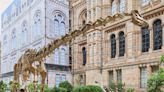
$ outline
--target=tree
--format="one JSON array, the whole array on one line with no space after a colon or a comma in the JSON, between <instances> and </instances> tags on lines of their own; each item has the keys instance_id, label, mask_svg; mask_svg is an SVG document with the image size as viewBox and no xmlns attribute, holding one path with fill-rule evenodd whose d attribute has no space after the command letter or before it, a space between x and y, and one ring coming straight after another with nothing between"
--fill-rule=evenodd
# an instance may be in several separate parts
<instances>
[{"instance_id":1,"label":"tree","mask_svg":"<svg viewBox=\"0 0 164 92\"><path fill-rule=\"evenodd\" d=\"M160 92L164 92L164 91L162 91L162 87L164 87L164 68L160 68L158 72L154 73L148 80L148 86L147 84L148 88L148 92ZM160 58L160 62L159 65L162 65L164 62L164 55L163 54Z\"/></svg>"}]
</instances>

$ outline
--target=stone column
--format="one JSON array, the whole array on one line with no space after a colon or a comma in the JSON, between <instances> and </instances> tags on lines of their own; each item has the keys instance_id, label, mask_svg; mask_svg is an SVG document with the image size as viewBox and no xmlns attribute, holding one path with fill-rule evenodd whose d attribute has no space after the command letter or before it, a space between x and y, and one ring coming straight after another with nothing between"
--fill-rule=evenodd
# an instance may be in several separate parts
<instances>
[{"instance_id":1,"label":"stone column","mask_svg":"<svg viewBox=\"0 0 164 92\"><path fill-rule=\"evenodd\" d=\"M127 52L125 53L128 53L128 57L126 58L128 58L127 62L130 62L135 60L133 59L135 55L134 53L135 51L135 47L134 49L135 45L135 40L136 40L134 32L134 27L135 25L129 21L128 21L126 25L128 26L126 26L127 34L127 38L126 43L128 43L126 47L127 48ZM134 38L135 38L135 39L134 40Z\"/></svg>"},{"instance_id":2,"label":"stone column","mask_svg":"<svg viewBox=\"0 0 164 92\"><path fill-rule=\"evenodd\" d=\"M119 55L119 34L117 32L115 35L116 39L115 37L116 41L116 54L115 58L118 59Z\"/></svg>"},{"instance_id":3,"label":"stone column","mask_svg":"<svg viewBox=\"0 0 164 92\"><path fill-rule=\"evenodd\" d=\"M163 43L162 47L162 51L164 51L164 21L162 24L162 45Z\"/></svg>"},{"instance_id":4,"label":"stone column","mask_svg":"<svg viewBox=\"0 0 164 92\"><path fill-rule=\"evenodd\" d=\"M113 79L114 83L117 83L117 74L116 69L113 69Z\"/></svg>"},{"instance_id":5,"label":"stone column","mask_svg":"<svg viewBox=\"0 0 164 92\"><path fill-rule=\"evenodd\" d=\"M108 0L108 5L107 9L108 7L107 11L108 9L108 14L106 15L111 15L111 14L112 2L111 4L112 0Z\"/></svg>"},{"instance_id":6,"label":"stone column","mask_svg":"<svg viewBox=\"0 0 164 92\"><path fill-rule=\"evenodd\" d=\"M115 0L115 2L117 6L117 13L119 13L119 0Z\"/></svg>"},{"instance_id":7,"label":"stone column","mask_svg":"<svg viewBox=\"0 0 164 92\"><path fill-rule=\"evenodd\" d=\"M111 37L110 39L111 34L109 32L108 37L108 61L112 60L111 59Z\"/></svg>"},{"instance_id":8,"label":"stone column","mask_svg":"<svg viewBox=\"0 0 164 92\"><path fill-rule=\"evenodd\" d=\"M152 53L153 49L153 42L154 38L153 35L153 31L152 27L149 29L150 33L150 44L149 53Z\"/></svg>"},{"instance_id":9,"label":"stone column","mask_svg":"<svg viewBox=\"0 0 164 92\"><path fill-rule=\"evenodd\" d=\"M111 14L111 9L112 5L111 4L111 0L104 0L102 7L102 11L103 11L102 15L104 18Z\"/></svg>"},{"instance_id":10,"label":"stone column","mask_svg":"<svg viewBox=\"0 0 164 92\"><path fill-rule=\"evenodd\" d=\"M138 56L140 56L142 52L142 30L138 30L137 34L138 38L137 36L138 40Z\"/></svg>"},{"instance_id":11,"label":"stone column","mask_svg":"<svg viewBox=\"0 0 164 92\"><path fill-rule=\"evenodd\" d=\"M151 65L149 63L147 66L147 73L148 77L151 76L152 72Z\"/></svg>"}]
</instances>

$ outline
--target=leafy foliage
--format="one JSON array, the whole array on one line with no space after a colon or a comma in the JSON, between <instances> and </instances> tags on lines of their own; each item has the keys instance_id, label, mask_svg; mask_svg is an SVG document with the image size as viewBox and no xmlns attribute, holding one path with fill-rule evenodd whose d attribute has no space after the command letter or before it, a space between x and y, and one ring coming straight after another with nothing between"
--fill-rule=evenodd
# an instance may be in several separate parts
<instances>
[{"instance_id":1,"label":"leafy foliage","mask_svg":"<svg viewBox=\"0 0 164 92\"><path fill-rule=\"evenodd\" d=\"M2 81L0 81L0 92L5 92L5 91L7 88L7 84Z\"/></svg>"},{"instance_id":2,"label":"leafy foliage","mask_svg":"<svg viewBox=\"0 0 164 92\"><path fill-rule=\"evenodd\" d=\"M91 92L103 92L102 88L98 86L89 85L88 87L90 88Z\"/></svg>"},{"instance_id":3,"label":"leafy foliage","mask_svg":"<svg viewBox=\"0 0 164 92\"><path fill-rule=\"evenodd\" d=\"M148 88L147 87L148 92L164 92L162 89L163 86L164 88L164 68L160 68L158 72L154 73L148 80L148 84L147 86ZM158 64L162 65L164 62L164 56L163 54L160 58L160 63Z\"/></svg>"},{"instance_id":4,"label":"leafy foliage","mask_svg":"<svg viewBox=\"0 0 164 92\"><path fill-rule=\"evenodd\" d=\"M164 92L164 91L161 90L161 87L164 86L164 69L160 69L157 73L155 73L149 78L148 83L148 92Z\"/></svg>"},{"instance_id":5,"label":"leafy foliage","mask_svg":"<svg viewBox=\"0 0 164 92\"><path fill-rule=\"evenodd\" d=\"M74 87L73 92L91 92L89 88L90 87L84 86L79 86L75 88Z\"/></svg>"},{"instance_id":6,"label":"leafy foliage","mask_svg":"<svg viewBox=\"0 0 164 92\"><path fill-rule=\"evenodd\" d=\"M88 85L90 86L79 86L73 89L73 92L103 92L102 88L98 86Z\"/></svg>"},{"instance_id":7,"label":"leafy foliage","mask_svg":"<svg viewBox=\"0 0 164 92\"><path fill-rule=\"evenodd\" d=\"M116 85L113 81L111 81L109 87L112 92L117 92L115 91L121 92L125 92L124 85L125 84L123 84L120 82L119 81Z\"/></svg>"},{"instance_id":8,"label":"leafy foliage","mask_svg":"<svg viewBox=\"0 0 164 92\"><path fill-rule=\"evenodd\" d=\"M21 85L19 83L15 83L12 81L10 81L9 84L9 89L12 90L15 86L16 89L20 89Z\"/></svg>"},{"instance_id":9,"label":"leafy foliage","mask_svg":"<svg viewBox=\"0 0 164 92\"><path fill-rule=\"evenodd\" d=\"M73 88L73 87L68 81L64 81L65 82L62 82L59 84L59 88L63 88L67 90L67 92L71 92Z\"/></svg>"},{"instance_id":10,"label":"leafy foliage","mask_svg":"<svg viewBox=\"0 0 164 92\"><path fill-rule=\"evenodd\" d=\"M126 92L135 92L135 89L133 88L128 88L127 87Z\"/></svg>"}]
</instances>

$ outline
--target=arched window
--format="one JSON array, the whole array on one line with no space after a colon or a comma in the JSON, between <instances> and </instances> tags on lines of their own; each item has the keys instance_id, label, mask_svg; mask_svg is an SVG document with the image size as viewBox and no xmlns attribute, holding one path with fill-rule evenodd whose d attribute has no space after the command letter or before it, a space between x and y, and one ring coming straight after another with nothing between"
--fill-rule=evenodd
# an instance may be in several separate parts
<instances>
[{"instance_id":1,"label":"arched window","mask_svg":"<svg viewBox=\"0 0 164 92\"><path fill-rule=\"evenodd\" d=\"M142 0L142 6L148 5L150 1L151 0Z\"/></svg>"},{"instance_id":2,"label":"arched window","mask_svg":"<svg viewBox=\"0 0 164 92\"><path fill-rule=\"evenodd\" d=\"M54 34L58 36L62 36L65 35L66 31L65 23L64 20L65 22L64 16L63 16L59 13L57 13L54 18Z\"/></svg>"},{"instance_id":3,"label":"arched window","mask_svg":"<svg viewBox=\"0 0 164 92\"><path fill-rule=\"evenodd\" d=\"M124 32L120 32L119 35L119 56L124 56L125 52L125 39Z\"/></svg>"},{"instance_id":4,"label":"arched window","mask_svg":"<svg viewBox=\"0 0 164 92\"><path fill-rule=\"evenodd\" d=\"M64 65L66 64L66 50L63 48L62 47L60 54L61 59L60 57L61 60L61 64Z\"/></svg>"},{"instance_id":5,"label":"arched window","mask_svg":"<svg viewBox=\"0 0 164 92\"><path fill-rule=\"evenodd\" d=\"M4 53L8 52L7 39L7 35L4 35L3 40L3 53Z\"/></svg>"},{"instance_id":6,"label":"arched window","mask_svg":"<svg viewBox=\"0 0 164 92\"><path fill-rule=\"evenodd\" d=\"M116 42L115 35L113 33L111 36L111 58L115 58L116 52Z\"/></svg>"},{"instance_id":7,"label":"arched window","mask_svg":"<svg viewBox=\"0 0 164 92\"><path fill-rule=\"evenodd\" d=\"M60 24L61 32L60 30L60 35L63 36L65 35L65 30L66 32L65 28L65 24L66 23L62 22Z\"/></svg>"},{"instance_id":8,"label":"arched window","mask_svg":"<svg viewBox=\"0 0 164 92\"><path fill-rule=\"evenodd\" d=\"M156 20L153 24L154 40L154 50L157 50L162 48L162 25L160 24L162 24L161 20Z\"/></svg>"},{"instance_id":9,"label":"arched window","mask_svg":"<svg viewBox=\"0 0 164 92\"><path fill-rule=\"evenodd\" d=\"M59 51L60 50L56 49L54 54L54 58L55 64L59 64Z\"/></svg>"},{"instance_id":10,"label":"arched window","mask_svg":"<svg viewBox=\"0 0 164 92\"><path fill-rule=\"evenodd\" d=\"M27 26L27 22L25 21L23 21L22 26L22 38L21 36L22 40L22 45L25 45L27 43L28 39L27 36L28 38Z\"/></svg>"},{"instance_id":11,"label":"arched window","mask_svg":"<svg viewBox=\"0 0 164 92\"><path fill-rule=\"evenodd\" d=\"M86 55L87 51L86 53L86 48L84 47L82 48L83 60L83 65L86 65L87 59L87 53Z\"/></svg>"},{"instance_id":12,"label":"arched window","mask_svg":"<svg viewBox=\"0 0 164 92\"><path fill-rule=\"evenodd\" d=\"M113 0L112 3L112 15L116 14L117 12L117 7L116 0Z\"/></svg>"},{"instance_id":13,"label":"arched window","mask_svg":"<svg viewBox=\"0 0 164 92\"><path fill-rule=\"evenodd\" d=\"M34 16L34 38L36 38L40 37L42 32L41 31L41 11L39 10L37 10Z\"/></svg>"},{"instance_id":14,"label":"arched window","mask_svg":"<svg viewBox=\"0 0 164 92\"><path fill-rule=\"evenodd\" d=\"M12 32L11 39L12 45L12 49L15 49L16 47L16 43L17 45L16 40L16 29L13 29Z\"/></svg>"},{"instance_id":15,"label":"arched window","mask_svg":"<svg viewBox=\"0 0 164 92\"><path fill-rule=\"evenodd\" d=\"M149 51L150 43L150 33L148 29L149 28L142 28L142 52L148 52Z\"/></svg>"},{"instance_id":16,"label":"arched window","mask_svg":"<svg viewBox=\"0 0 164 92\"><path fill-rule=\"evenodd\" d=\"M59 28L59 22L56 18L54 21L54 31L55 35L59 35L59 31L60 33Z\"/></svg>"},{"instance_id":17,"label":"arched window","mask_svg":"<svg viewBox=\"0 0 164 92\"><path fill-rule=\"evenodd\" d=\"M126 5L125 7L126 3L125 0L120 0L119 4L120 3L119 9L121 13L126 11L125 10Z\"/></svg>"}]
</instances>

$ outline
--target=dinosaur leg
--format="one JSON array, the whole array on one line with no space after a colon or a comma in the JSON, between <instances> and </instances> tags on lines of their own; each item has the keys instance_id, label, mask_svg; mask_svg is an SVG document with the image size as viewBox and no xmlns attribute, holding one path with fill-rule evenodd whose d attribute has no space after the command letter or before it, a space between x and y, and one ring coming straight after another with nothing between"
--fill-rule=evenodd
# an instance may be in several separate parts
<instances>
[{"instance_id":1,"label":"dinosaur leg","mask_svg":"<svg viewBox=\"0 0 164 92\"><path fill-rule=\"evenodd\" d=\"M39 69L42 79L41 84L42 82L41 87L41 92L45 92L44 91L45 82L47 74L44 62L43 61L42 59L40 62L40 69Z\"/></svg>"},{"instance_id":2,"label":"dinosaur leg","mask_svg":"<svg viewBox=\"0 0 164 92\"><path fill-rule=\"evenodd\" d=\"M18 68L18 64L15 64L14 67L14 79L13 84L14 82L14 88L13 86L12 92L16 92L17 91L16 87L15 87L18 82L18 74L19 74L17 70Z\"/></svg>"},{"instance_id":3,"label":"dinosaur leg","mask_svg":"<svg viewBox=\"0 0 164 92\"><path fill-rule=\"evenodd\" d=\"M33 80L34 84L34 92L37 92L36 85L38 81L38 74L36 68L32 67L30 69L34 76L34 82Z\"/></svg>"},{"instance_id":4,"label":"dinosaur leg","mask_svg":"<svg viewBox=\"0 0 164 92\"><path fill-rule=\"evenodd\" d=\"M27 92L29 91L27 91L28 89L28 82L30 73L29 70L25 70L24 72L23 70L23 77L22 75L23 79L22 79L24 86L24 90Z\"/></svg>"},{"instance_id":5,"label":"dinosaur leg","mask_svg":"<svg viewBox=\"0 0 164 92\"><path fill-rule=\"evenodd\" d=\"M41 92L44 92L44 89L46 77L47 74L46 71L42 71L40 72L42 79L42 80L41 84L42 82L41 87Z\"/></svg>"}]
</instances>

